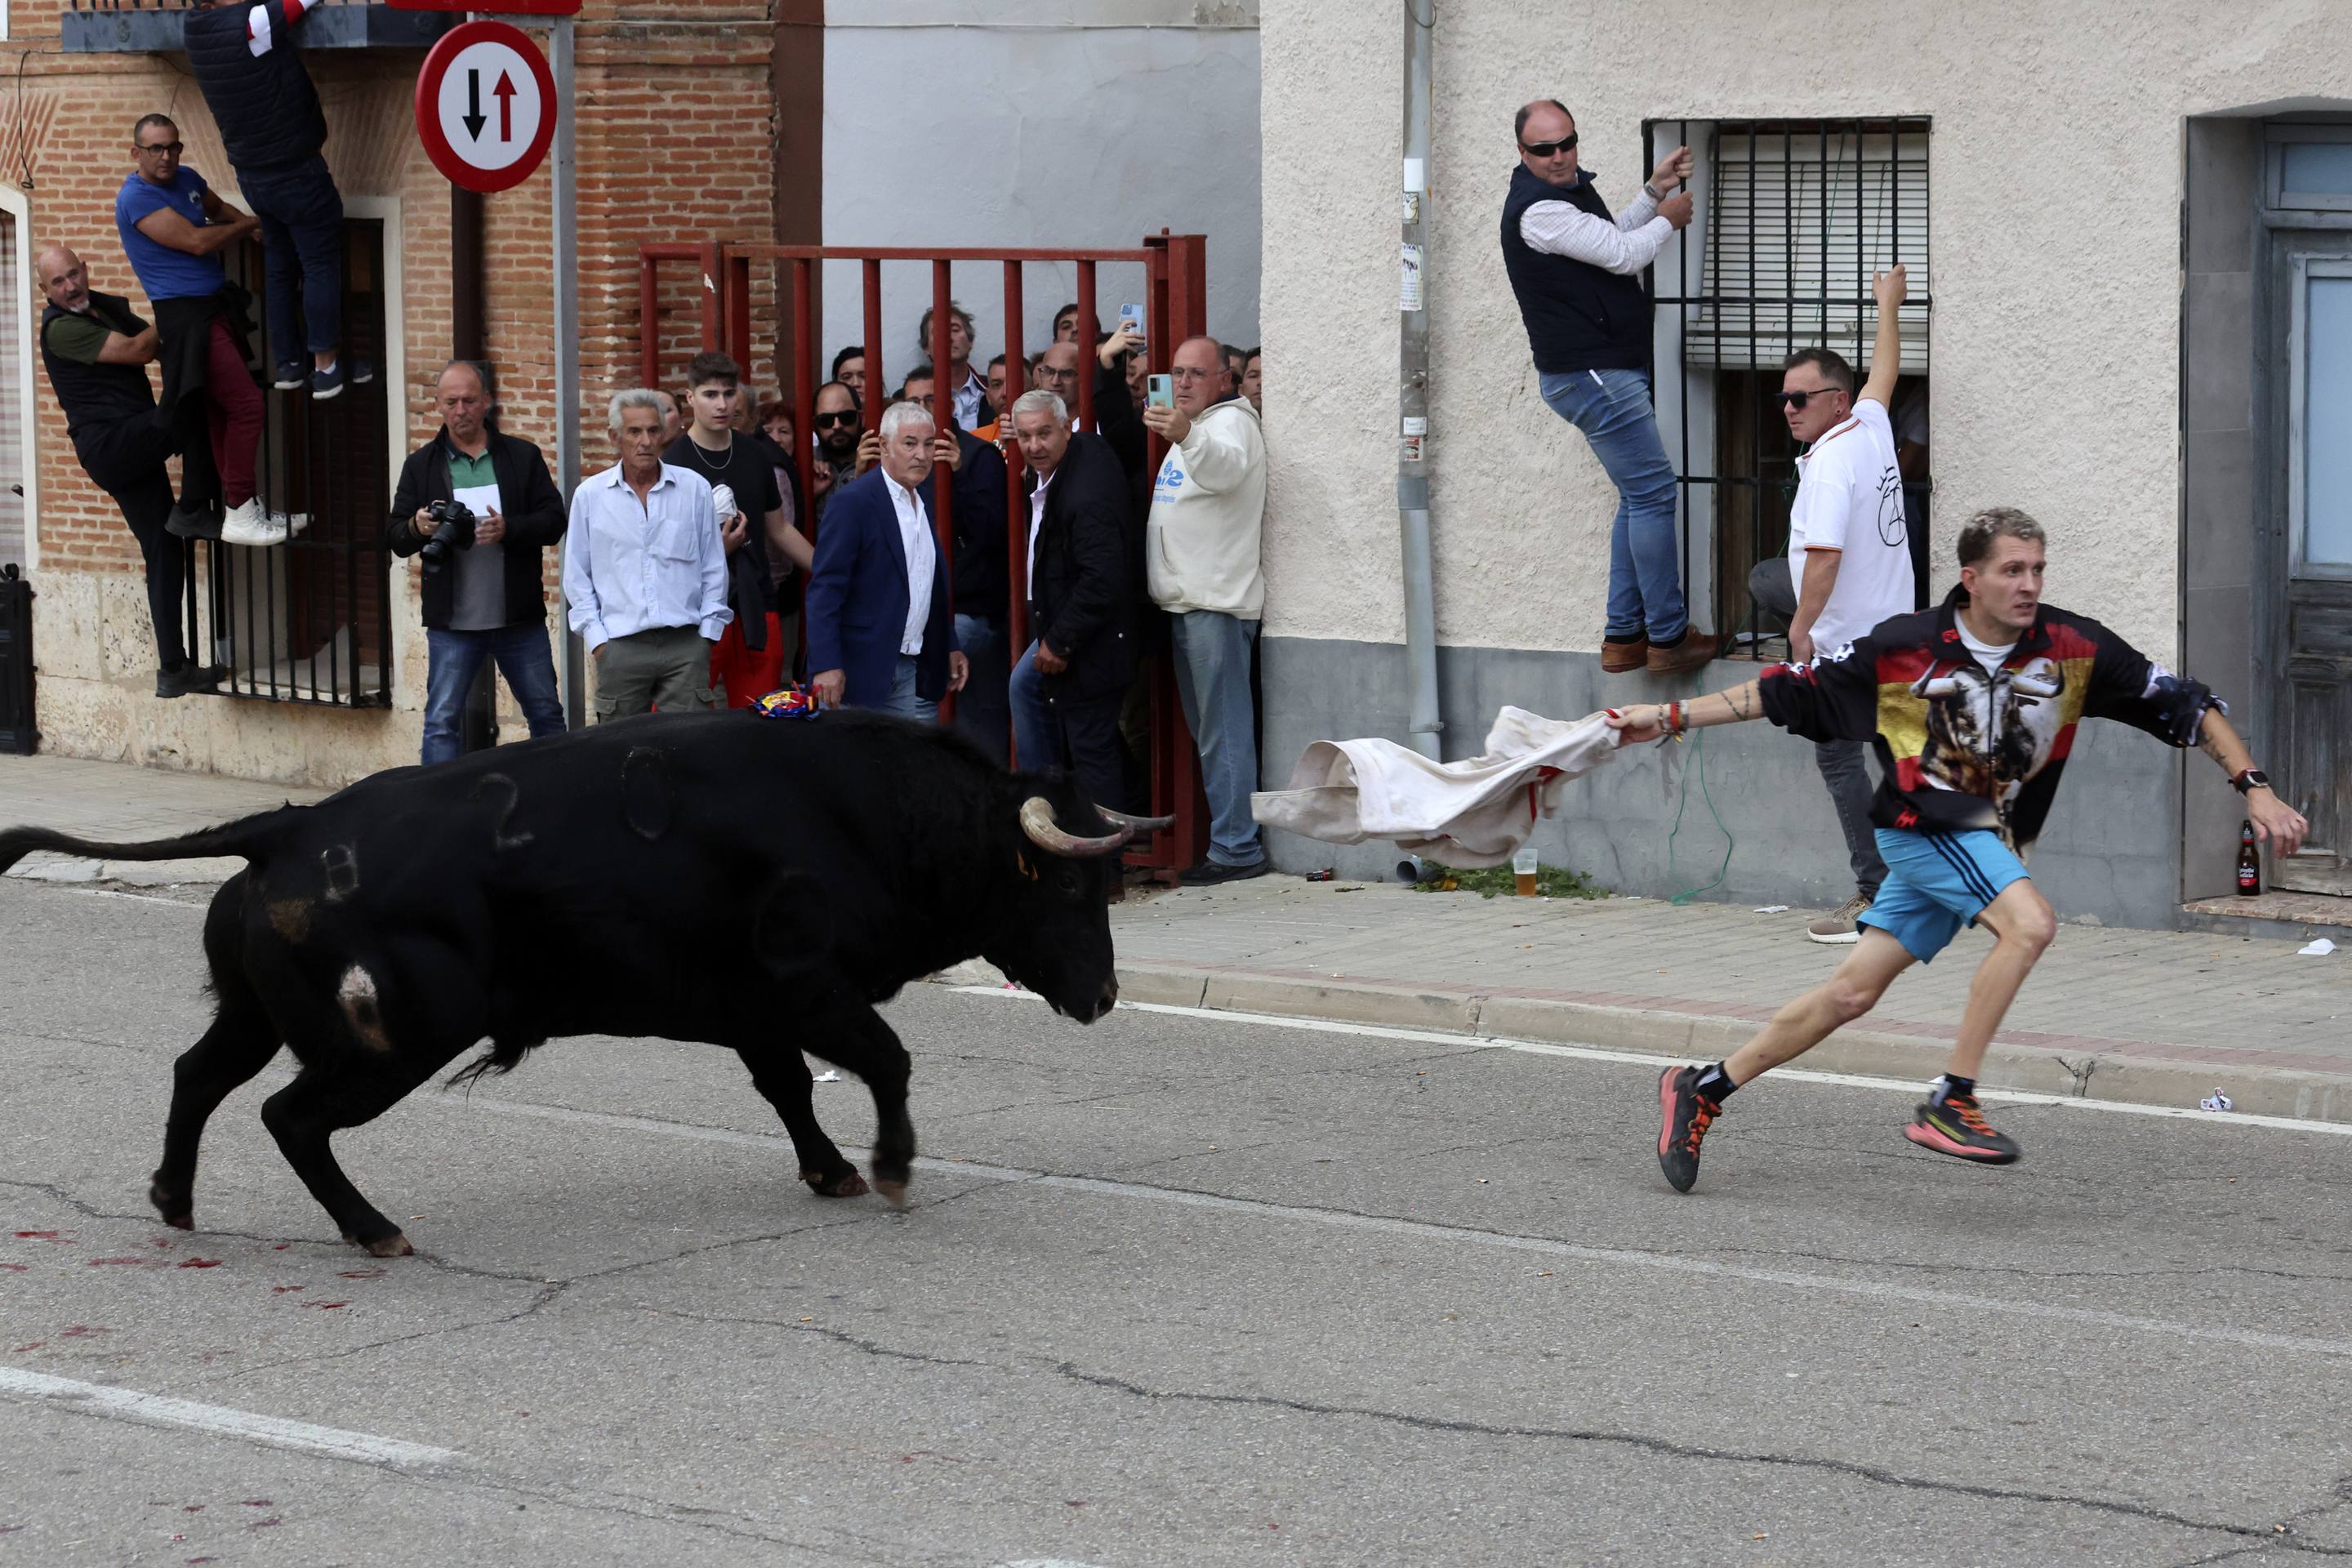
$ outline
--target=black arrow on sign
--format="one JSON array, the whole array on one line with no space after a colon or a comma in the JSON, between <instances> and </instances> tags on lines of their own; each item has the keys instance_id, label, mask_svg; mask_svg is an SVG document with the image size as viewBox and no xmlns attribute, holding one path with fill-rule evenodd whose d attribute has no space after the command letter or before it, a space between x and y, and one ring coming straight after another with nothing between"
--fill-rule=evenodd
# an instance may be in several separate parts
<instances>
[{"instance_id":1,"label":"black arrow on sign","mask_svg":"<svg viewBox=\"0 0 2352 1568\"><path fill-rule=\"evenodd\" d=\"M478 141L488 118L480 110L480 73L478 69L468 70L468 113L462 118L471 138Z\"/></svg>"}]
</instances>

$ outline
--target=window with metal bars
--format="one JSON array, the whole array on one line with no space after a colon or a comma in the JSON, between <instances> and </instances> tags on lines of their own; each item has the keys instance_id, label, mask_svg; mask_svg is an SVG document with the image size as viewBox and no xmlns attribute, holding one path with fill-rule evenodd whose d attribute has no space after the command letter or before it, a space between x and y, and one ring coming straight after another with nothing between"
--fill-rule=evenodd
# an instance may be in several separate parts
<instances>
[{"instance_id":1,"label":"window with metal bars","mask_svg":"<svg viewBox=\"0 0 2352 1568\"><path fill-rule=\"evenodd\" d=\"M1661 433L1678 476L1685 580L1696 616L1711 605L1714 626L1756 657L1780 656L1780 628L1751 604L1747 582L1755 563L1786 551L1799 453L1775 401L1786 356L1804 347L1832 347L1864 376L1878 320L1871 287L1875 273L1900 262L1907 268L1907 297L1899 313L1902 373L1893 408L1920 604L1924 604L1929 531L1927 409L1930 287L1928 121L1926 117L1784 121L1654 121L1645 125L1645 169L1675 144L1692 148L1694 218L1655 259L1647 279L1655 307L1654 392Z\"/></svg>"},{"instance_id":2,"label":"window with metal bars","mask_svg":"<svg viewBox=\"0 0 2352 1568\"><path fill-rule=\"evenodd\" d=\"M261 498L271 510L308 514L310 525L285 543L263 549L206 543L205 572L190 574L186 612L192 647L211 649L211 658L231 671L220 691L236 697L349 707L389 707L393 687L389 555L383 535L390 501L383 248L386 238L380 220L351 218L344 225L343 358L378 365L377 377L320 404L306 390L275 391L267 367L279 345L264 345L258 330L250 335L265 401L265 424L257 471ZM261 314L262 259L257 243L228 256L229 276L255 295L255 316Z\"/></svg>"}]
</instances>

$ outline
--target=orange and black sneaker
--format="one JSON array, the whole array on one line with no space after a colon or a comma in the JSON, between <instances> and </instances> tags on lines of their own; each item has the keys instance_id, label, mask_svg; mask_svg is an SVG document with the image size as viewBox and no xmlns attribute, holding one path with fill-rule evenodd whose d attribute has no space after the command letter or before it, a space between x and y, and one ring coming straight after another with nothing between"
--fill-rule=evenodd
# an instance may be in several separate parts
<instances>
[{"instance_id":1,"label":"orange and black sneaker","mask_svg":"<svg viewBox=\"0 0 2352 1568\"><path fill-rule=\"evenodd\" d=\"M1713 1121L1721 1113L1722 1105L1699 1094L1695 1087L1703 1070L1696 1066L1667 1069L1659 1080L1663 1122L1657 1153L1665 1180L1678 1192L1689 1192L1696 1182L1703 1140Z\"/></svg>"},{"instance_id":2,"label":"orange and black sneaker","mask_svg":"<svg viewBox=\"0 0 2352 1568\"><path fill-rule=\"evenodd\" d=\"M2007 1164L2020 1158L2020 1149L2015 1141L1993 1129L1985 1120L1974 1095L1954 1094L1939 1102L1932 1100L1917 1106L1913 1122L1905 1129L1906 1137L1925 1149L1986 1164Z\"/></svg>"}]
</instances>

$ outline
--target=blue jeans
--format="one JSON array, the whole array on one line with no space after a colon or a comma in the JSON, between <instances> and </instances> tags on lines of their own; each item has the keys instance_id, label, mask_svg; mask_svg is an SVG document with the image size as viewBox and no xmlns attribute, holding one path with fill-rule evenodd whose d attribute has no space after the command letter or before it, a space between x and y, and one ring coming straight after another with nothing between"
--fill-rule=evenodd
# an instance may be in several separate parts
<instances>
[{"instance_id":1,"label":"blue jeans","mask_svg":"<svg viewBox=\"0 0 2352 1568\"><path fill-rule=\"evenodd\" d=\"M966 655L969 667L968 680L957 698L955 727L1001 764L1008 760L1008 630L1003 622L959 612L954 617L958 646Z\"/></svg>"},{"instance_id":2,"label":"blue jeans","mask_svg":"<svg viewBox=\"0 0 2352 1568\"><path fill-rule=\"evenodd\" d=\"M1052 773L1064 767L1059 724L1052 704L1045 697L1042 686L1043 676L1034 664L1036 644L1034 639L1014 666L1007 687L1014 745L1018 764L1025 772Z\"/></svg>"},{"instance_id":3,"label":"blue jeans","mask_svg":"<svg viewBox=\"0 0 2352 1568\"><path fill-rule=\"evenodd\" d=\"M563 733L567 728L545 626L526 624L488 630L457 631L428 629L428 689L420 761L428 766L460 755L462 713L467 695L486 659L493 659L527 719L530 738Z\"/></svg>"},{"instance_id":4,"label":"blue jeans","mask_svg":"<svg viewBox=\"0 0 2352 1568\"><path fill-rule=\"evenodd\" d=\"M1606 637L1627 641L1645 636L1654 644L1681 639L1688 626L1676 528L1677 480L1657 429L1645 371L1606 370L1542 374L1538 387L1545 403L1580 430L1621 495L1612 527Z\"/></svg>"},{"instance_id":5,"label":"blue jeans","mask_svg":"<svg viewBox=\"0 0 2352 1568\"><path fill-rule=\"evenodd\" d=\"M891 691L882 706L883 710L926 723L937 723L938 702L922 700L917 695L919 661L915 657L902 654L898 657Z\"/></svg>"},{"instance_id":6,"label":"blue jeans","mask_svg":"<svg viewBox=\"0 0 2352 1568\"><path fill-rule=\"evenodd\" d=\"M1255 865L1265 858L1261 837L1250 808L1250 795L1258 785L1258 763L1252 695L1252 666L1259 623L1216 611L1176 612L1170 616L1176 680L1185 721L1196 742L1211 815L1210 862L1231 866Z\"/></svg>"},{"instance_id":7,"label":"blue jeans","mask_svg":"<svg viewBox=\"0 0 2352 1568\"><path fill-rule=\"evenodd\" d=\"M340 340L343 205L322 156L315 153L307 163L284 170L238 171L239 190L262 225L264 242L268 330L273 363L300 359L299 342L313 353L335 352ZM300 311L298 319L295 291L299 276Z\"/></svg>"}]
</instances>

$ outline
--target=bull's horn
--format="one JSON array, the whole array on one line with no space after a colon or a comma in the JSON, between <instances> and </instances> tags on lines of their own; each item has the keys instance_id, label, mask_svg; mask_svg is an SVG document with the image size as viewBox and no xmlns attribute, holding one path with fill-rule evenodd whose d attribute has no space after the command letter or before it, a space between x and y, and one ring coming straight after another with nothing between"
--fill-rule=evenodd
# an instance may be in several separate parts
<instances>
[{"instance_id":1,"label":"bull's horn","mask_svg":"<svg viewBox=\"0 0 2352 1568\"><path fill-rule=\"evenodd\" d=\"M1038 847L1052 853L1076 858L1100 857L1115 853L1126 845L1133 832L1126 827L1112 835L1091 837L1075 836L1058 826L1052 804L1043 796L1030 796L1020 810L1020 821L1026 837Z\"/></svg>"},{"instance_id":2,"label":"bull's horn","mask_svg":"<svg viewBox=\"0 0 2352 1568\"><path fill-rule=\"evenodd\" d=\"M1114 826L1130 830L1137 834L1145 834L1166 829L1173 826L1176 819L1173 816L1145 817L1129 815L1097 804L1096 809L1100 816Z\"/></svg>"}]
</instances>

